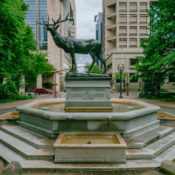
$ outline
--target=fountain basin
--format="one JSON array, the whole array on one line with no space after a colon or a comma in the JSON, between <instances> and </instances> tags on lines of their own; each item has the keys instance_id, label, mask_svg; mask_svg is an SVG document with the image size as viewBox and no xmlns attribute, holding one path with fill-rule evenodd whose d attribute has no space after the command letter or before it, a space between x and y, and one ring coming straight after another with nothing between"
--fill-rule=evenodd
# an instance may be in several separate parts
<instances>
[{"instance_id":1,"label":"fountain basin","mask_svg":"<svg viewBox=\"0 0 175 175\"><path fill-rule=\"evenodd\" d=\"M65 99L49 99L40 101L40 100L29 103L19 107L17 107L17 111L20 113L20 117L18 123L22 126L26 128L40 133L51 138L56 138L59 133L62 132L85 131L99 131L97 132L113 131L121 133L124 137L128 137L136 134L149 128L151 128L159 125L159 121L157 119L157 112L161 108L147 103L136 100L116 99L110 99L114 103L121 103L137 105L142 106L143 108L130 111L126 112L99 112L101 111L93 112L83 112L75 113L71 112L65 113L67 112L51 112L38 109L36 108L45 104L57 104L64 103Z\"/></svg>"},{"instance_id":2,"label":"fountain basin","mask_svg":"<svg viewBox=\"0 0 175 175\"><path fill-rule=\"evenodd\" d=\"M120 135L121 134L111 133L93 133L89 132L91 133L66 133L60 134L54 145L55 155L55 162L64 163L76 163L81 162L88 163L86 162L95 163L125 163L126 161L126 155L125 151L126 147L126 143L125 142Z\"/></svg>"}]
</instances>

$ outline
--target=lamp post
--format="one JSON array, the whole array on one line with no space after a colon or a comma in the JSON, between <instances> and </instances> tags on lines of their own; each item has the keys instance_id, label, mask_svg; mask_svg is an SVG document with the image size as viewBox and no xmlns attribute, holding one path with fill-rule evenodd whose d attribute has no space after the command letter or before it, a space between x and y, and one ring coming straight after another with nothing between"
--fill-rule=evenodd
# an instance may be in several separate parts
<instances>
[{"instance_id":1,"label":"lamp post","mask_svg":"<svg viewBox=\"0 0 175 175\"><path fill-rule=\"evenodd\" d=\"M55 71L55 75L54 78L55 78L54 82L55 80L54 85L55 83L54 90L54 98L57 98L57 94L56 87L57 86L56 81L56 75L57 71Z\"/></svg>"},{"instance_id":2,"label":"lamp post","mask_svg":"<svg viewBox=\"0 0 175 175\"><path fill-rule=\"evenodd\" d=\"M123 78L122 73L123 75L124 68L124 64L123 51L123 43L124 39L122 37L121 42L122 43L121 47L122 61L121 59L122 64L120 65L119 65L118 69L120 73L120 93L119 98L123 98L122 92Z\"/></svg>"},{"instance_id":3,"label":"lamp post","mask_svg":"<svg viewBox=\"0 0 175 175\"><path fill-rule=\"evenodd\" d=\"M126 74L126 96L129 96L129 85L128 72Z\"/></svg>"},{"instance_id":4,"label":"lamp post","mask_svg":"<svg viewBox=\"0 0 175 175\"><path fill-rule=\"evenodd\" d=\"M118 69L120 72L120 93L119 98L123 98L122 91L122 82L123 84L122 80L123 80L122 76L124 69L124 65L120 65L118 68Z\"/></svg>"}]
</instances>

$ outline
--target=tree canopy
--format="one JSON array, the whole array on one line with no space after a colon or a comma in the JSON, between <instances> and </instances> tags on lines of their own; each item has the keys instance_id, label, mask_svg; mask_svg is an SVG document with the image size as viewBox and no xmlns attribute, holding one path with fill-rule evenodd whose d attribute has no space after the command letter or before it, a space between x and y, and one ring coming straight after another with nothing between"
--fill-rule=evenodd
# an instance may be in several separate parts
<instances>
[{"instance_id":1,"label":"tree canopy","mask_svg":"<svg viewBox=\"0 0 175 175\"><path fill-rule=\"evenodd\" d=\"M21 85L21 81L23 77L32 80L36 79L37 75L44 72L54 70L54 69L46 60L46 55L35 51L36 47L36 41L34 40L34 36L31 29L25 22L25 12L28 8L26 4L24 4L23 0L1 0L0 3L0 61L0 85L5 81L11 84L18 89Z\"/></svg>"},{"instance_id":2,"label":"tree canopy","mask_svg":"<svg viewBox=\"0 0 175 175\"><path fill-rule=\"evenodd\" d=\"M100 74L102 74L102 71L100 69L98 65L94 65L90 71L88 72L89 68L90 68L91 64L87 64L85 67L86 72L91 73Z\"/></svg>"},{"instance_id":3,"label":"tree canopy","mask_svg":"<svg viewBox=\"0 0 175 175\"><path fill-rule=\"evenodd\" d=\"M159 0L156 4L152 5L149 12L150 22L150 34L148 38L141 41L141 46L143 47L144 51L143 50L144 56L139 58L139 62L136 67L136 71L137 70L141 79L144 84L143 95L150 95L155 96L159 95L161 87L164 83L165 79L170 75L175 75L175 0Z\"/></svg>"}]
</instances>

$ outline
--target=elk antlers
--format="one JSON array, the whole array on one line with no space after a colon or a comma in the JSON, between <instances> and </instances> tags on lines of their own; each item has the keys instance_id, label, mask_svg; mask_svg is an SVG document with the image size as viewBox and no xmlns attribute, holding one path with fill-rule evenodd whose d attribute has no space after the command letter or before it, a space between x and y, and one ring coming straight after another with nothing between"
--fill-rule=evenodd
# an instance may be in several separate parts
<instances>
[{"instance_id":1,"label":"elk antlers","mask_svg":"<svg viewBox=\"0 0 175 175\"><path fill-rule=\"evenodd\" d=\"M49 17L48 15L48 20L46 23L42 17L42 20L44 25L52 25L56 28L58 28L60 23L67 21L73 21L74 23L74 18L72 17L69 18L69 16L70 12L69 12L66 17L65 19L61 20L61 14L59 17L57 21L55 21L52 17L53 24L49 24Z\"/></svg>"},{"instance_id":2,"label":"elk antlers","mask_svg":"<svg viewBox=\"0 0 175 175\"><path fill-rule=\"evenodd\" d=\"M61 14L57 21L54 21L52 17L52 21L54 22L54 25L56 25L63 22L68 21L74 21L73 17L68 18L70 13L71 12L69 12L66 17L65 19L61 20Z\"/></svg>"}]
</instances>

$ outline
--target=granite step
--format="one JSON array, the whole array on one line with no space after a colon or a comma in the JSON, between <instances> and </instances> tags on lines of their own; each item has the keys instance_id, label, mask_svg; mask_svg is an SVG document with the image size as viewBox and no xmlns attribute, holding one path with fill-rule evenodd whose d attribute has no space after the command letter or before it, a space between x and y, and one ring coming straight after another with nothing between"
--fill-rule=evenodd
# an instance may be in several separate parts
<instances>
[{"instance_id":1,"label":"granite step","mask_svg":"<svg viewBox=\"0 0 175 175\"><path fill-rule=\"evenodd\" d=\"M127 149L126 151L126 155L128 160L141 159L152 159L154 158L163 152L167 149L171 147L171 146L175 144L175 132L169 134L168 135L163 137L152 143L142 149Z\"/></svg>"},{"instance_id":2,"label":"granite step","mask_svg":"<svg viewBox=\"0 0 175 175\"><path fill-rule=\"evenodd\" d=\"M164 126L161 126L157 127L153 129L141 134L131 138L126 138L125 141L127 144L128 148L137 149L141 148L140 149L157 140L167 135L175 130L174 128Z\"/></svg>"},{"instance_id":3,"label":"granite step","mask_svg":"<svg viewBox=\"0 0 175 175\"><path fill-rule=\"evenodd\" d=\"M159 167L160 166L160 162L155 160L128 160L126 164L84 164L86 163L80 164L56 164L52 161L48 160L28 160L23 157L6 146L1 143L0 144L0 157L4 160L8 162L10 162L14 160L18 161L21 165L24 171L32 172L36 171L37 172L43 171L52 172L60 171L58 172L64 172L63 175L65 172L72 171L79 171L81 170L86 171L90 171L90 170L102 172L111 171L115 171L123 169L123 170L127 170L132 169L130 170L150 169L154 169Z\"/></svg>"},{"instance_id":4,"label":"granite step","mask_svg":"<svg viewBox=\"0 0 175 175\"><path fill-rule=\"evenodd\" d=\"M164 160L171 160L171 161L175 159L175 145L173 145L173 146L169 148L165 151L153 159L161 162Z\"/></svg>"},{"instance_id":5,"label":"granite step","mask_svg":"<svg viewBox=\"0 0 175 175\"><path fill-rule=\"evenodd\" d=\"M34 160L41 160L39 159L48 160L53 160L54 158L54 151L51 149L37 149L34 147L14 137L1 130L0 131L0 142L22 156L27 159Z\"/></svg>"},{"instance_id":6,"label":"granite step","mask_svg":"<svg viewBox=\"0 0 175 175\"><path fill-rule=\"evenodd\" d=\"M55 142L55 139L49 139L43 136L28 130L17 125L9 124L4 125L6 124L2 125L0 129L6 133L14 137L18 138L18 139L31 145L36 148L41 149L53 149L53 146Z\"/></svg>"},{"instance_id":7,"label":"granite step","mask_svg":"<svg viewBox=\"0 0 175 175\"><path fill-rule=\"evenodd\" d=\"M50 138L57 138L58 136L58 131L51 131L47 129L37 126L35 126L31 124L21 121L20 122L18 119L17 124L23 128L28 129L26 130L31 130L36 133L43 135L46 135L47 133L47 137Z\"/></svg>"}]
</instances>

